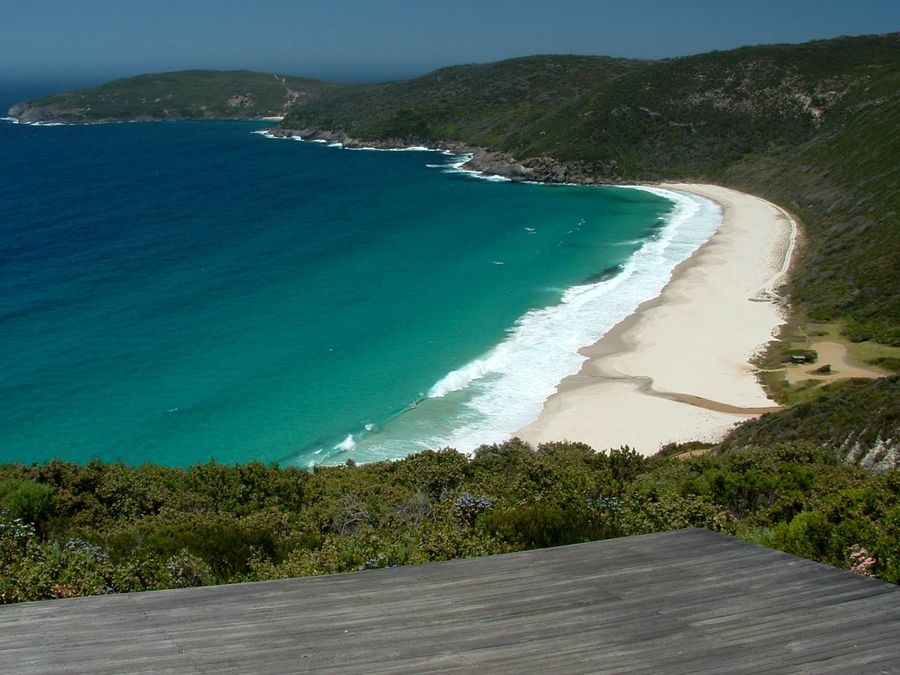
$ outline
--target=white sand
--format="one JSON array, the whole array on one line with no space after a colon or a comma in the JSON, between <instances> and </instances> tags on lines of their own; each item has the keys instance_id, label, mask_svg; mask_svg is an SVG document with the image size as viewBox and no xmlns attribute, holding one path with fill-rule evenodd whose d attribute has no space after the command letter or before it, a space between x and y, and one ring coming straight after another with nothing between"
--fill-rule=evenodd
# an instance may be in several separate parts
<instances>
[{"instance_id":1,"label":"white sand","mask_svg":"<svg viewBox=\"0 0 900 675\"><path fill-rule=\"evenodd\" d=\"M723 223L711 239L673 273L673 278L659 297L646 303L593 346L581 350L588 359L579 374L562 381L537 420L516 434L534 444L552 440L584 441L599 450L627 444L648 456L670 441L719 440L736 423L777 405L764 394L748 361L771 339L784 319L773 292L785 279L796 236L796 225L782 209L760 198L713 185L667 184L662 188L690 192L716 201L723 207Z\"/></svg>"}]
</instances>

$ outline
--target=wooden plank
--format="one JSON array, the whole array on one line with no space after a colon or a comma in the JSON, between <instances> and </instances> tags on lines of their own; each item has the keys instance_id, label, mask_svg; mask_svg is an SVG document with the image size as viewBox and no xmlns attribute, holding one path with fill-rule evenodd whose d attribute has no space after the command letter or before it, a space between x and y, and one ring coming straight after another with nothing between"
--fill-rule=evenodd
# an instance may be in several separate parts
<instances>
[{"instance_id":1,"label":"wooden plank","mask_svg":"<svg viewBox=\"0 0 900 675\"><path fill-rule=\"evenodd\" d=\"M686 530L461 561L331 576L216 587L32 603L0 607L0 646L4 671L20 673L115 672L511 672L516 671L617 672L784 672L875 668L882 673L900 667L900 642L893 639L900 627L900 588L702 530Z\"/></svg>"}]
</instances>

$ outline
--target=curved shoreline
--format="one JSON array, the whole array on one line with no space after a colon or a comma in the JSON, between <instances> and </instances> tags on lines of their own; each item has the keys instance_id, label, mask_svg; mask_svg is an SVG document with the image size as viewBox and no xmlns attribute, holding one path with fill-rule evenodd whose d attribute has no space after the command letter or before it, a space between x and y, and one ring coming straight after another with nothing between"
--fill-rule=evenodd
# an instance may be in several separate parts
<instances>
[{"instance_id":1,"label":"curved shoreline","mask_svg":"<svg viewBox=\"0 0 900 675\"><path fill-rule=\"evenodd\" d=\"M669 442L719 441L735 424L782 408L765 395L749 360L774 337L784 320L776 290L789 272L798 236L796 223L784 209L761 198L714 185L674 183L630 187L687 193L711 200L722 208L723 220L716 232L691 256L675 267L669 280L658 296L645 302L592 345L577 350L586 359L579 372L560 381L535 420L513 434L533 444L558 440L582 441L600 450L626 444L649 456ZM265 135L331 143L347 149L391 150L404 149L435 150L464 157L457 170L484 178L545 183L593 184L568 171L535 176L533 167L524 167L508 156L458 144L427 148L396 139L370 144L338 134L316 130L309 136L290 131L273 134L270 129ZM719 256L711 265L734 264L749 251L752 259L734 280L731 268L711 286L687 289L695 304L693 315L669 314L660 329L655 318L680 303L679 294L685 293L685 277L711 271L709 258ZM708 318L703 328L716 343L706 352L684 360L684 336L692 331L676 324ZM660 337L665 348L648 350L646 343ZM687 368L675 374L665 365L675 363ZM736 244L727 240L740 233L746 241ZM741 228L749 213L754 226ZM729 372L720 372L723 359ZM714 292L726 288L725 298ZM706 297L711 295L715 300L710 307ZM704 305L698 316L696 304Z\"/></svg>"},{"instance_id":2,"label":"curved shoreline","mask_svg":"<svg viewBox=\"0 0 900 675\"><path fill-rule=\"evenodd\" d=\"M640 305L636 311L592 345L579 350L586 360L578 374L562 380L536 420L515 434L533 444L555 440L581 441L601 450L626 444L648 456L665 444L692 440L719 441L736 423L779 408L761 388L749 360L771 340L784 321L783 310L774 292L789 270L796 244L797 224L783 209L763 199L718 186L695 184L661 184L664 189L692 193L717 202L723 209L723 221L714 235L689 258L676 267L661 295Z\"/></svg>"},{"instance_id":3,"label":"curved shoreline","mask_svg":"<svg viewBox=\"0 0 900 675\"><path fill-rule=\"evenodd\" d=\"M659 278L659 296L641 304L593 345L576 350L575 345L593 338L590 329L564 348L575 360L567 372L580 371L560 380L535 419L516 433L533 444L562 439L584 441L599 450L627 443L645 454L654 454L665 442L721 439L734 423L777 409L760 388L749 360L784 321L774 305L775 288L789 271L797 234L796 224L784 210L762 199L713 185L658 184L664 191L689 193L714 201L722 207L723 219L717 230L692 256L675 267L668 281ZM545 183L591 184L560 165L548 174L514 162L511 157L458 144L431 149L391 140L374 146L338 143L332 136L331 143L351 149L408 150L437 150L452 154L470 151L455 169L486 178ZM740 220L751 203L766 211L763 231L742 232L752 235L740 244L725 241L736 233L733 220ZM762 270L764 275L719 274L714 283L685 282L700 270L702 276L751 256L750 272ZM532 408L499 433L505 435L518 424L524 424L554 387L555 372L533 396ZM684 337L704 334L712 337L698 353ZM329 143L320 133L314 138L293 137L297 140ZM270 130L256 130L262 135L291 137L291 132L275 134ZM749 323L740 321L745 315L757 315ZM693 314L682 309L693 301ZM624 315L626 310L609 320L606 326ZM740 280L751 281L750 286L736 285ZM574 358L576 351L587 360ZM728 372L720 373L723 361ZM733 292L721 296L722 288Z\"/></svg>"},{"instance_id":4,"label":"curved shoreline","mask_svg":"<svg viewBox=\"0 0 900 675\"><path fill-rule=\"evenodd\" d=\"M554 440L582 441L599 450L626 444L649 456L669 442L719 441L735 424L781 408L764 393L749 360L774 338L779 327L785 322L776 290L790 270L798 235L796 222L784 209L763 199L715 185L676 183L635 186L687 193L714 201L723 209L723 220L715 234L687 259L675 267L669 281L657 297L643 303L595 343L577 351L587 359L577 374L562 378L536 419L513 434L535 445ZM717 326L704 325L725 350L710 349L707 359L694 357L687 360L689 374L666 372L665 363L684 363L676 337L691 333L690 328L646 326L649 317L677 304L677 295L684 290L684 277L701 268L708 271L710 250L728 248L723 257L733 264L741 250L764 254L753 259L751 266L764 272L764 276L743 274L750 287L736 285L728 272L716 285L734 291L700 314L713 317ZM457 170L484 178L552 184L616 185L584 174L580 167L544 159L535 166L519 163L512 156L458 143L442 143L431 149L400 139L364 142L341 133L317 130L278 130L267 130L270 137L289 137L339 146L346 149L389 150L434 150L463 157ZM744 229L750 240L736 246L725 241L741 229L734 224L744 220L753 207L766 213L750 215L769 227ZM650 355L644 343L658 333L669 347ZM731 372L718 372L708 363L725 359ZM706 291L691 289L695 302L705 303ZM735 316L752 315L751 322L732 321ZM629 363L629 356L638 356L638 363ZM743 301L756 308L740 308Z\"/></svg>"}]
</instances>

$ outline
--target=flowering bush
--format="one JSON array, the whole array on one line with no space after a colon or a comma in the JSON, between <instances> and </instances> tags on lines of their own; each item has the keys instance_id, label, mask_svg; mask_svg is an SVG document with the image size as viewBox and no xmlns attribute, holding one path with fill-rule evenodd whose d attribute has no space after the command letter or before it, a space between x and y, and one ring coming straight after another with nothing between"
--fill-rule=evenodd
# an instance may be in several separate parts
<instances>
[{"instance_id":1,"label":"flowering bush","mask_svg":"<svg viewBox=\"0 0 900 675\"><path fill-rule=\"evenodd\" d=\"M465 524L472 525L481 514L493 506L493 502L488 498L481 496L476 497L467 492L458 496L454 501L454 508L458 518Z\"/></svg>"},{"instance_id":2,"label":"flowering bush","mask_svg":"<svg viewBox=\"0 0 900 675\"><path fill-rule=\"evenodd\" d=\"M852 546L849 553L849 557L851 565L849 571L859 574L868 576L872 575L872 569L876 563L875 557L866 549L857 544Z\"/></svg>"}]
</instances>

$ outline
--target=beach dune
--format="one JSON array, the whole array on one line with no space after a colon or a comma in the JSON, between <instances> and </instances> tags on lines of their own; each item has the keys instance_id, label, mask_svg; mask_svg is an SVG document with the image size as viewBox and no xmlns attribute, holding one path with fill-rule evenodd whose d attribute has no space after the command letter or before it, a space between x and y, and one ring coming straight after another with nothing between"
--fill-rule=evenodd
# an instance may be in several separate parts
<instances>
[{"instance_id":1,"label":"beach dune","mask_svg":"<svg viewBox=\"0 0 900 675\"><path fill-rule=\"evenodd\" d=\"M627 445L648 456L667 443L695 440L717 441L737 423L778 407L761 388L750 360L772 339L785 318L775 291L785 280L796 239L796 224L781 208L762 199L719 186L695 184L663 184L664 189L694 193L717 202L723 210L723 222L708 242L677 268L660 296L641 305L635 313L581 353L587 358L580 372L562 381L537 420L515 434L534 444L555 440L582 441L599 450Z\"/></svg>"}]
</instances>

